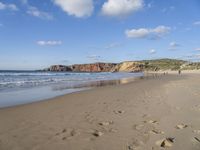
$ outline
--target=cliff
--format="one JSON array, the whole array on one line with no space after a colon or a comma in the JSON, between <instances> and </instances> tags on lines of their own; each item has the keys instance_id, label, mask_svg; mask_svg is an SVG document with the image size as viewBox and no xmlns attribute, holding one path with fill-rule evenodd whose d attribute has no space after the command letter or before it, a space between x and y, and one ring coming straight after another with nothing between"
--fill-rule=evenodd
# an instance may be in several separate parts
<instances>
[{"instance_id":1,"label":"cliff","mask_svg":"<svg viewBox=\"0 0 200 150\"><path fill-rule=\"evenodd\" d=\"M112 63L95 63L93 64L77 64L69 66L59 65L54 65L49 68L44 70L45 71L49 71L62 72L66 71L79 72L110 72L111 69L117 65L118 64Z\"/></svg>"},{"instance_id":2,"label":"cliff","mask_svg":"<svg viewBox=\"0 0 200 150\"><path fill-rule=\"evenodd\" d=\"M179 70L179 69L183 70L187 70L200 69L200 63L190 63L186 61L173 59L154 59L156 60L152 60L132 61L127 61L116 64L117 63L103 63L83 64L77 64L69 66L59 65L54 65L49 68L43 70L46 71L59 71L57 72L63 71L82 72L137 72L146 71L173 70Z\"/></svg>"},{"instance_id":3,"label":"cliff","mask_svg":"<svg viewBox=\"0 0 200 150\"><path fill-rule=\"evenodd\" d=\"M117 65L113 63L95 63L93 64L80 64L72 65L72 67L71 65L72 71L77 72L110 72L111 69Z\"/></svg>"},{"instance_id":4,"label":"cliff","mask_svg":"<svg viewBox=\"0 0 200 150\"><path fill-rule=\"evenodd\" d=\"M61 72L68 71L72 71L72 69L70 67L62 65L52 65L54 66L50 66L50 69L49 67L48 71Z\"/></svg>"},{"instance_id":5,"label":"cliff","mask_svg":"<svg viewBox=\"0 0 200 150\"><path fill-rule=\"evenodd\" d=\"M124 62L120 63L113 68L112 67L111 72L139 72L143 71L143 66L144 66L142 62L141 62L127 61L129 62Z\"/></svg>"}]
</instances>

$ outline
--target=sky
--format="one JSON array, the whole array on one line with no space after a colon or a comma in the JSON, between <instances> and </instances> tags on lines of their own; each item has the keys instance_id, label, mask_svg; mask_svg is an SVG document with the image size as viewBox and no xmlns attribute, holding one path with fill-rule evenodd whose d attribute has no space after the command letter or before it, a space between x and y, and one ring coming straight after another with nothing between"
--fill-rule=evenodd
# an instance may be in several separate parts
<instances>
[{"instance_id":1,"label":"sky","mask_svg":"<svg viewBox=\"0 0 200 150\"><path fill-rule=\"evenodd\" d=\"M67 65L84 63L103 62L120 62L130 60L157 59L158 58L169 58L182 59L192 61L199 61L200 57L200 0L0 0L0 70L29 70L46 68L54 64L60 64Z\"/></svg>"}]
</instances>

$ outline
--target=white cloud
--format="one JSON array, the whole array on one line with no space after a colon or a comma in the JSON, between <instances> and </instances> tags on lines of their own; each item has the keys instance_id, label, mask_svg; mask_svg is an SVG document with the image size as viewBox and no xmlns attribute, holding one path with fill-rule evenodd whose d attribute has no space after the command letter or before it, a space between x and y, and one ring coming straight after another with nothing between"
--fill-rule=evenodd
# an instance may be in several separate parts
<instances>
[{"instance_id":1,"label":"white cloud","mask_svg":"<svg viewBox=\"0 0 200 150\"><path fill-rule=\"evenodd\" d=\"M16 5L14 4L5 4L1 2L0 3L0 10L6 10L17 11L18 9Z\"/></svg>"},{"instance_id":2,"label":"white cloud","mask_svg":"<svg viewBox=\"0 0 200 150\"><path fill-rule=\"evenodd\" d=\"M127 36L127 37L132 38L143 38L147 37L150 33L149 29L143 28L139 28L141 29L136 29L126 30L126 32L125 32Z\"/></svg>"},{"instance_id":3,"label":"white cloud","mask_svg":"<svg viewBox=\"0 0 200 150\"><path fill-rule=\"evenodd\" d=\"M200 25L200 21L197 21L192 24L196 25Z\"/></svg>"},{"instance_id":4,"label":"white cloud","mask_svg":"<svg viewBox=\"0 0 200 150\"><path fill-rule=\"evenodd\" d=\"M93 0L54 0L54 3L57 5L62 8L62 10L68 13L68 15L72 15L80 18L84 17L88 17L92 15L94 8L93 4Z\"/></svg>"},{"instance_id":5,"label":"white cloud","mask_svg":"<svg viewBox=\"0 0 200 150\"><path fill-rule=\"evenodd\" d=\"M179 46L180 48L180 44L179 44L175 42L171 42L169 45L169 47L170 45L169 50L176 50Z\"/></svg>"},{"instance_id":6,"label":"white cloud","mask_svg":"<svg viewBox=\"0 0 200 150\"><path fill-rule=\"evenodd\" d=\"M26 13L35 17L37 17L43 19L52 20L54 17L50 14L47 12L42 11L40 10L36 7L29 5L28 0L20 0L23 5L25 5L27 10Z\"/></svg>"},{"instance_id":7,"label":"white cloud","mask_svg":"<svg viewBox=\"0 0 200 150\"><path fill-rule=\"evenodd\" d=\"M176 47L181 46L179 44L175 42L171 42L170 45L172 47Z\"/></svg>"},{"instance_id":8,"label":"white cloud","mask_svg":"<svg viewBox=\"0 0 200 150\"><path fill-rule=\"evenodd\" d=\"M154 49L152 49L148 52L151 54L155 54L156 52L156 50Z\"/></svg>"},{"instance_id":9,"label":"white cloud","mask_svg":"<svg viewBox=\"0 0 200 150\"><path fill-rule=\"evenodd\" d=\"M61 45L62 43L62 41L37 41L37 44L41 46L52 46Z\"/></svg>"},{"instance_id":10,"label":"white cloud","mask_svg":"<svg viewBox=\"0 0 200 150\"><path fill-rule=\"evenodd\" d=\"M171 28L169 27L163 26L159 26L155 28L150 30L150 32L160 35L162 35L168 33L169 33L169 32Z\"/></svg>"},{"instance_id":11,"label":"white cloud","mask_svg":"<svg viewBox=\"0 0 200 150\"><path fill-rule=\"evenodd\" d=\"M117 17L121 17L126 16L132 13L134 13L142 9L144 5L143 0L109 0L103 4L102 9L102 14L106 16Z\"/></svg>"},{"instance_id":12,"label":"white cloud","mask_svg":"<svg viewBox=\"0 0 200 150\"><path fill-rule=\"evenodd\" d=\"M157 27L152 29L150 28L144 28L136 29L126 30L125 33L128 38L143 38L156 39L160 38L166 34L170 32L171 28L169 27L163 26L159 26Z\"/></svg>"},{"instance_id":13,"label":"white cloud","mask_svg":"<svg viewBox=\"0 0 200 150\"><path fill-rule=\"evenodd\" d=\"M29 5L27 12L28 14L42 19L52 20L53 18L53 16L46 12L45 12L38 10L38 8L30 6Z\"/></svg>"}]
</instances>

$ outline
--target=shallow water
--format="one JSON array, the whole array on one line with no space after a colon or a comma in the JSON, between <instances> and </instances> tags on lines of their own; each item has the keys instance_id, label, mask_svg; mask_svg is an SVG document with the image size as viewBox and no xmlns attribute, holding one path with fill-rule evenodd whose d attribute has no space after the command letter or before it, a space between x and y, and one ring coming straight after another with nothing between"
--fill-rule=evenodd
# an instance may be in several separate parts
<instances>
[{"instance_id":1,"label":"shallow water","mask_svg":"<svg viewBox=\"0 0 200 150\"><path fill-rule=\"evenodd\" d=\"M70 93L88 89L89 88L108 85L124 84L125 83L130 82L135 78L143 76L143 73L81 73L63 72L59 73L55 72L46 72L24 71L0 71L0 108L29 103L43 100Z\"/></svg>"}]
</instances>

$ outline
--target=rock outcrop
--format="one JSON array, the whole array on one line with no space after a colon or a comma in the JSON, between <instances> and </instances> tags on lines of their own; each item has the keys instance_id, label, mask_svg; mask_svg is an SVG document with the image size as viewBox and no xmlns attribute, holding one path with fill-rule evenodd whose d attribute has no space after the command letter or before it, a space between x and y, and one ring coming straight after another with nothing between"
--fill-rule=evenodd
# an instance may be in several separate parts
<instances>
[{"instance_id":1,"label":"rock outcrop","mask_svg":"<svg viewBox=\"0 0 200 150\"><path fill-rule=\"evenodd\" d=\"M62 65L55 65L51 66L48 70L50 71L59 72L72 71L72 69L70 67Z\"/></svg>"},{"instance_id":2,"label":"rock outcrop","mask_svg":"<svg viewBox=\"0 0 200 150\"><path fill-rule=\"evenodd\" d=\"M92 64L77 64L69 66L59 65L54 65L49 68L44 70L45 71L63 72L65 71L80 72L109 72L118 64L112 63L96 63Z\"/></svg>"},{"instance_id":3,"label":"rock outcrop","mask_svg":"<svg viewBox=\"0 0 200 150\"><path fill-rule=\"evenodd\" d=\"M71 66L72 70L72 71L77 72L109 72L113 69L112 68L116 66L118 64L110 63L95 63L93 64L79 64L73 65Z\"/></svg>"},{"instance_id":4,"label":"rock outcrop","mask_svg":"<svg viewBox=\"0 0 200 150\"><path fill-rule=\"evenodd\" d=\"M117 63L103 63L83 64L78 64L69 66L59 65L55 65L43 70L44 71L54 71L58 72L63 71L82 72L134 72L149 71L168 70L180 70L195 69L199 69L200 67L200 63L188 63L187 61L172 59L154 59L156 60L152 60L132 61L127 61L116 64Z\"/></svg>"},{"instance_id":5,"label":"rock outcrop","mask_svg":"<svg viewBox=\"0 0 200 150\"><path fill-rule=\"evenodd\" d=\"M123 62L117 65L113 68L112 68L111 72L141 72L143 69L144 65L140 62L130 61L126 61L128 62Z\"/></svg>"}]
</instances>

